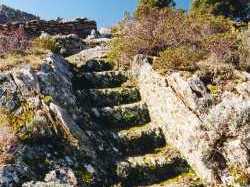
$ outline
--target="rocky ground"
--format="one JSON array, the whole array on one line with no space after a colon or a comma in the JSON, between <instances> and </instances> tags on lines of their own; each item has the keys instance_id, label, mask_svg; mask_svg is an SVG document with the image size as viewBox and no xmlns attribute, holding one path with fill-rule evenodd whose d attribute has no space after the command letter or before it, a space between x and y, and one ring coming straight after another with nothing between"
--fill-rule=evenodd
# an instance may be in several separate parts
<instances>
[{"instance_id":1,"label":"rocky ground","mask_svg":"<svg viewBox=\"0 0 250 187\"><path fill-rule=\"evenodd\" d=\"M3 126L0 133L1 162L0 173L0 186L21 186L25 187L36 186L102 186L125 187L140 186L151 187L162 186L166 187L199 186L213 186L211 179L225 185L246 186L249 182L249 118L250 114L249 89L250 74L243 72L239 72L243 79L232 92L220 93L220 100L215 100L214 95L219 93L209 91L204 83L196 75L189 77L177 72L166 77L162 77L153 71L148 63L138 56L133 63L137 64L132 71L123 71L115 70L113 64L104 59L108 49L105 43L109 38L96 38L93 33L84 43L82 51L74 51L63 43L61 52L70 51L73 55L66 59L59 55L49 53L38 69L34 69L27 65L0 73L0 96L1 116L0 121ZM67 37L58 37L58 40L73 40L78 45L77 39L73 36Z\"/></svg>"}]
</instances>

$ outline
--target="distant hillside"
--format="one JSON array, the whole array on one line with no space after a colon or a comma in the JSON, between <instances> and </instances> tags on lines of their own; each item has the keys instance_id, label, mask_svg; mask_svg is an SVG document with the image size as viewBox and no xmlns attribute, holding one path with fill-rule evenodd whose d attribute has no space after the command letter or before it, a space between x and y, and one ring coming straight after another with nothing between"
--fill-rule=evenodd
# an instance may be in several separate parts
<instances>
[{"instance_id":1,"label":"distant hillside","mask_svg":"<svg viewBox=\"0 0 250 187\"><path fill-rule=\"evenodd\" d=\"M16 9L14 9L5 5L0 5L0 24L2 24L19 21L28 21L36 19L39 19L39 17L33 15Z\"/></svg>"}]
</instances>

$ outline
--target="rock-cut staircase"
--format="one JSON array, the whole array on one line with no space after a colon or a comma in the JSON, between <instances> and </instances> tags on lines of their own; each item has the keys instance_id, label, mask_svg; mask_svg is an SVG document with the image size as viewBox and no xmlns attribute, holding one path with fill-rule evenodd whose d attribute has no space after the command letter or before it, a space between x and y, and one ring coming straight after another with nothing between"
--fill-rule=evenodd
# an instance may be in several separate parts
<instances>
[{"instance_id":1,"label":"rock-cut staircase","mask_svg":"<svg viewBox=\"0 0 250 187\"><path fill-rule=\"evenodd\" d=\"M94 120L104 126L108 130L112 131L117 135L119 142L119 149L121 156L113 165L115 178L117 182L111 186L122 186L126 187L141 186L163 186L170 186L167 181L189 171L188 165L181 157L179 153L167 145L161 129L151 122L147 106L141 99L139 91L136 87L130 86L123 87L124 83L129 81L129 77L128 72L120 71L113 71L111 65L102 61L94 60L88 63L82 68L80 78L82 87L77 91L82 105L89 109L89 112Z\"/></svg>"}]
</instances>

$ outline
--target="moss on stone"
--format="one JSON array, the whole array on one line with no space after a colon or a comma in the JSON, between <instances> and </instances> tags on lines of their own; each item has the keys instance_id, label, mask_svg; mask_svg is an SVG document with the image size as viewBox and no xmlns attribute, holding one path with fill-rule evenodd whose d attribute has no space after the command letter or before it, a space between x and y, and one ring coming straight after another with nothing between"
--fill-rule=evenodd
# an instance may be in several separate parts
<instances>
[{"instance_id":1,"label":"moss on stone","mask_svg":"<svg viewBox=\"0 0 250 187\"><path fill-rule=\"evenodd\" d=\"M130 122L136 119L136 115L131 112L124 112L122 116L123 116L123 119L125 122L126 123Z\"/></svg>"},{"instance_id":2,"label":"moss on stone","mask_svg":"<svg viewBox=\"0 0 250 187\"><path fill-rule=\"evenodd\" d=\"M76 173L77 177L78 175L79 177L82 181L81 182L88 185L92 183L94 178L93 174L89 172L83 167L79 167L78 169L77 167Z\"/></svg>"},{"instance_id":3,"label":"moss on stone","mask_svg":"<svg viewBox=\"0 0 250 187\"><path fill-rule=\"evenodd\" d=\"M218 86L214 85L208 85L208 88L213 97L217 97L219 93L219 91Z\"/></svg>"},{"instance_id":4,"label":"moss on stone","mask_svg":"<svg viewBox=\"0 0 250 187\"><path fill-rule=\"evenodd\" d=\"M173 178L158 184L158 186L169 186L169 187L177 184L184 185L189 185L191 187L202 187L204 186L201 181L199 177L196 175L194 171L190 169L189 171L181 174Z\"/></svg>"},{"instance_id":5,"label":"moss on stone","mask_svg":"<svg viewBox=\"0 0 250 187\"><path fill-rule=\"evenodd\" d=\"M53 97L51 96L45 96L44 95L43 100L45 103L45 104L49 105L52 101L53 103Z\"/></svg>"},{"instance_id":6,"label":"moss on stone","mask_svg":"<svg viewBox=\"0 0 250 187\"><path fill-rule=\"evenodd\" d=\"M241 167L237 165L232 165L230 166L229 167L229 171L230 175L234 178L234 182L240 185L241 186L246 186L250 184L250 176L246 173L247 172L243 170L242 167Z\"/></svg>"}]
</instances>

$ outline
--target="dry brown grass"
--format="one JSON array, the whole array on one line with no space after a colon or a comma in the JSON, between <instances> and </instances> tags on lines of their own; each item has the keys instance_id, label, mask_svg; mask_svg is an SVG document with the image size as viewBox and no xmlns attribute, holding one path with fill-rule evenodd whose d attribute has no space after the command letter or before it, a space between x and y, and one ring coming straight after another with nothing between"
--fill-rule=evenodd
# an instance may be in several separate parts
<instances>
[{"instance_id":1,"label":"dry brown grass","mask_svg":"<svg viewBox=\"0 0 250 187\"><path fill-rule=\"evenodd\" d=\"M13 154L13 149L17 144L18 140L11 128L9 126L8 117L4 111L0 109L0 165L5 164L11 163L13 160L14 159Z\"/></svg>"},{"instance_id":2,"label":"dry brown grass","mask_svg":"<svg viewBox=\"0 0 250 187\"><path fill-rule=\"evenodd\" d=\"M48 52L49 51L41 49L35 48L33 48L21 53L11 53L5 54L0 56L0 71L6 71L10 70L14 68L17 68L21 66L26 64L30 64L34 69L38 69L39 68L43 58L45 57Z\"/></svg>"},{"instance_id":3,"label":"dry brown grass","mask_svg":"<svg viewBox=\"0 0 250 187\"><path fill-rule=\"evenodd\" d=\"M0 165L9 164L13 163L14 159L14 156L10 154L6 153L1 153L0 156Z\"/></svg>"}]
</instances>

